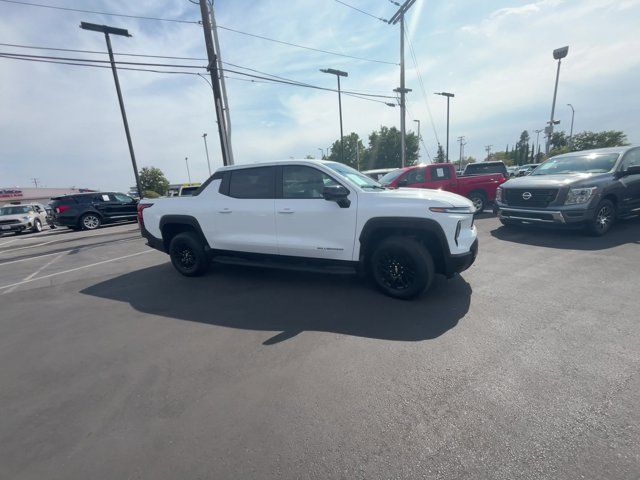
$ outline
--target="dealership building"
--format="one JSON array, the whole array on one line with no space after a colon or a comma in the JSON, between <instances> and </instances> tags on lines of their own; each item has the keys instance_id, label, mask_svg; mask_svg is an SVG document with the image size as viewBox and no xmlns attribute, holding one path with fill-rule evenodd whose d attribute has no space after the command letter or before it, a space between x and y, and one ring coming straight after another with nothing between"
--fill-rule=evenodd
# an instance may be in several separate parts
<instances>
[{"instance_id":1,"label":"dealership building","mask_svg":"<svg viewBox=\"0 0 640 480\"><path fill-rule=\"evenodd\" d=\"M67 194L86 192L92 190L69 188L25 188L14 187L10 188L0 188L0 205L20 203L37 203L48 204L51 198Z\"/></svg>"}]
</instances>

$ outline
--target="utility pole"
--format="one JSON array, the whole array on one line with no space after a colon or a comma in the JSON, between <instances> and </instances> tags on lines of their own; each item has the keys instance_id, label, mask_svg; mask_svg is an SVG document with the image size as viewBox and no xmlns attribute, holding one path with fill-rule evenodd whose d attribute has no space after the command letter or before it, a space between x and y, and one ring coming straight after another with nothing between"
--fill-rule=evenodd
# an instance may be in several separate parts
<instances>
[{"instance_id":1,"label":"utility pole","mask_svg":"<svg viewBox=\"0 0 640 480\"><path fill-rule=\"evenodd\" d=\"M81 22L80 27L82 29L100 32L104 34L117 94L124 125L129 150L135 177L138 194L142 199L142 192L137 165L127 118L120 86L111 43L109 34L130 37L129 30L102 25L99 25L85 22Z\"/></svg>"},{"instance_id":2,"label":"utility pole","mask_svg":"<svg viewBox=\"0 0 640 480\"><path fill-rule=\"evenodd\" d=\"M450 99L456 96L452 93L446 92L435 92L436 96L437 95L443 96L447 98L447 116L446 139L446 162L449 162L449 136L450 114Z\"/></svg>"},{"instance_id":3,"label":"utility pole","mask_svg":"<svg viewBox=\"0 0 640 480\"><path fill-rule=\"evenodd\" d=\"M404 168L406 164L406 100L405 95L412 90L405 88L405 72L404 49L404 17L409 8L414 4L416 0L406 0L388 22L389 24L394 25L400 22L400 87L393 90L400 94L400 113L401 117L400 121L401 133L401 166Z\"/></svg>"},{"instance_id":4,"label":"utility pole","mask_svg":"<svg viewBox=\"0 0 640 480\"><path fill-rule=\"evenodd\" d=\"M203 133L202 138L203 136L205 148L207 161L209 176L211 176L211 171L210 160L208 150L207 142L206 137L207 137L207 133Z\"/></svg>"},{"instance_id":5,"label":"utility pole","mask_svg":"<svg viewBox=\"0 0 640 480\"><path fill-rule=\"evenodd\" d=\"M342 110L341 105L341 90L340 77L348 77L348 73L343 71L332 69L320 69L321 73L326 73L336 75L338 88L339 108L340 134L340 142L341 156L340 161L344 164L344 155L343 132Z\"/></svg>"},{"instance_id":6,"label":"utility pole","mask_svg":"<svg viewBox=\"0 0 640 480\"><path fill-rule=\"evenodd\" d=\"M417 123L418 137L418 157L420 157L420 120L418 119L414 119L414 123L415 121Z\"/></svg>"},{"instance_id":7,"label":"utility pole","mask_svg":"<svg viewBox=\"0 0 640 480\"><path fill-rule=\"evenodd\" d=\"M188 157L185 157L185 161L188 175L188 182L191 183L191 179L190 172L189 168Z\"/></svg>"},{"instance_id":8,"label":"utility pole","mask_svg":"<svg viewBox=\"0 0 640 480\"><path fill-rule=\"evenodd\" d=\"M561 59L565 58L567 56L569 47L567 46L553 50L553 55L554 59L558 60L554 91L553 98L550 121L548 122L548 126L546 130L547 136L546 146L545 151L546 155L549 155L550 145L554 129L554 124L559 123L554 120L555 108L561 63Z\"/></svg>"},{"instance_id":9,"label":"utility pole","mask_svg":"<svg viewBox=\"0 0 640 480\"><path fill-rule=\"evenodd\" d=\"M38 183L39 179L35 178L31 178L31 179L35 186L35 188L38 188Z\"/></svg>"},{"instance_id":10,"label":"utility pole","mask_svg":"<svg viewBox=\"0 0 640 480\"><path fill-rule=\"evenodd\" d=\"M487 161L489 161L491 152L492 145L487 145L486 147L485 145L485 150L487 153Z\"/></svg>"},{"instance_id":11,"label":"utility pole","mask_svg":"<svg viewBox=\"0 0 640 480\"><path fill-rule=\"evenodd\" d=\"M569 145L572 149L572 142L574 121L575 111L574 106L573 108L572 104L567 104L571 109L572 110L572 114L570 130L569 143Z\"/></svg>"},{"instance_id":12,"label":"utility pole","mask_svg":"<svg viewBox=\"0 0 640 480\"><path fill-rule=\"evenodd\" d=\"M463 148L466 144L464 135L457 138L457 139L460 144L459 161L459 169L462 170L463 152Z\"/></svg>"},{"instance_id":13,"label":"utility pole","mask_svg":"<svg viewBox=\"0 0 640 480\"><path fill-rule=\"evenodd\" d=\"M230 109L227 96L225 78L223 74L224 71L222 63L221 51L217 31L217 26L215 18L215 14L213 5L213 1L211 1L210 8L210 15L214 45L214 50L217 60L217 65L219 73L218 77L220 82L222 97L222 105L225 116L228 151L230 164L234 164L234 159L231 136L232 136L232 129L230 115Z\"/></svg>"},{"instance_id":14,"label":"utility pole","mask_svg":"<svg viewBox=\"0 0 640 480\"><path fill-rule=\"evenodd\" d=\"M207 71L209 71L213 90L216 115L222 155L223 165L233 165L233 160L230 154L227 125L226 119L224 114L223 103L218 67L218 61L214 46L210 17L210 12L207 0L199 0L201 12L203 29L208 61Z\"/></svg>"}]
</instances>

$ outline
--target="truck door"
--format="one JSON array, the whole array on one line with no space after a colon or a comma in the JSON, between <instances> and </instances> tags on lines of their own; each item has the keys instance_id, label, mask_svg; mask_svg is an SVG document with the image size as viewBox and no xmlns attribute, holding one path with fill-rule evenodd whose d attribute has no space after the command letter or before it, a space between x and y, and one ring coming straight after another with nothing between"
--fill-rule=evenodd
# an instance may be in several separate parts
<instances>
[{"instance_id":1,"label":"truck door","mask_svg":"<svg viewBox=\"0 0 640 480\"><path fill-rule=\"evenodd\" d=\"M348 198L352 202L348 208L341 208L336 202L324 200L323 191L325 186L342 185L328 174L314 167L302 165L284 165L278 169L281 182L277 182L281 189L275 202L275 213L278 242L278 252L282 255L310 257L352 261L357 215L357 195L352 191Z\"/></svg>"},{"instance_id":2,"label":"truck door","mask_svg":"<svg viewBox=\"0 0 640 480\"><path fill-rule=\"evenodd\" d=\"M412 169L408 171L399 179L398 184L399 187L417 188L427 188L425 185L426 177L425 179L426 167L418 167Z\"/></svg>"},{"instance_id":3,"label":"truck door","mask_svg":"<svg viewBox=\"0 0 640 480\"><path fill-rule=\"evenodd\" d=\"M455 180L452 177L452 169L450 166L440 165L434 165L429 167L429 183L428 188L437 189L448 191L453 191L454 184Z\"/></svg>"},{"instance_id":4,"label":"truck door","mask_svg":"<svg viewBox=\"0 0 640 480\"><path fill-rule=\"evenodd\" d=\"M640 213L640 174L633 174L631 175L626 175L620 178L620 182L622 189L620 196L620 204L621 210L625 213ZM624 173L629 167L636 166L640 166L640 149L635 149L626 153L619 171Z\"/></svg>"}]
</instances>

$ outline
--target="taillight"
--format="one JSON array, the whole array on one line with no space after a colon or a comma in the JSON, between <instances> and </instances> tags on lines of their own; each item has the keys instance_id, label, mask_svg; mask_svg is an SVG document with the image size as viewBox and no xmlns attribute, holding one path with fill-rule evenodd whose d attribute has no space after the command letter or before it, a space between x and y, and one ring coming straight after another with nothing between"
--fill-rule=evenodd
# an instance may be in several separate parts
<instances>
[{"instance_id":1,"label":"taillight","mask_svg":"<svg viewBox=\"0 0 640 480\"><path fill-rule=\"evenodd\" d=\"M137 212L138 222L141 229L144 228L143 211L145 209L152 206L154 204L150 203L139 203L137 207Z\"/></svg>"},{"instance_id":2,"label":"taillight","mask_svg":"<svg viewBox=\"0 0 640 480\"><path fill-rule=\"evenodd\" d=\"M60 214L72 208L70 205L58 205L60 206L56 207L56 213Z\"/></svg>"}]
</instances>

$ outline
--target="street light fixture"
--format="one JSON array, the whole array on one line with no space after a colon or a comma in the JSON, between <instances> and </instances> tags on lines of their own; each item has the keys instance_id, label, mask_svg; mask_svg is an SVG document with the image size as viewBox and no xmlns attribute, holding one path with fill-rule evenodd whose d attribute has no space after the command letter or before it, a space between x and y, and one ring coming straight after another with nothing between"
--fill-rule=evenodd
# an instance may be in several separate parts
<instances>
[{"instance_id":1,"label":"street light fixture","mask_svg":"<svg viewBox=\"0 0 640 480\"><path fill-rule=\"evenodd\" d=\"M447 98L447 117L446 140L446 162L449 162L449 134L450 112L450 99L456 96L452 93L446 92L433 92L437 95L444 96Z\"/></svg>"},{"instance_id":2,"label":"street light fixture","mask_svg":"<svg viewBox=\"0 0 640 480\"><path fill-rule=\"evenodd\" d=\"M348 77L348 73L346 72L334 69L320 69L321 73L326 73L336 75L338 88L339 106L340 130L340 135L341 157L341 162L344 163L344 156L343 133L342 108L341 105L341 92L340 77Z\"/></svg>"},{"instance_id":3,"label":"street light fixture","mask_svg":"<svg viewBox=\"0 0 640 480\"><path fill-rule=\"evenodd\" d=\"M99 32L104 34L113 75L121 113L123 120L129 150L135 177L139 198L142 198L142 190L137 165L127 118L116 67L109 34L128 37L133 36L125 29L89 23L81 21L80 28L86 30Z\"/></svg>"},{"instance_id":4,"label":"street light fixture","mask_svg":"<svg viewBox=\"0 0 640 480\"><path fill-rule=\"evenodd\" d=\"M185 161L188 175L188 179L189 183L191 183L191 179L190 172L189 168L188 157L185 157Z\"/></svg>"},{"instance_id":5,"label":"street light fixture","mask_svg":"<svg viewBox=\"0 0 640 480\"><path fill-rule=\"evenodd\" d=\"M567 56L569 48L570 47L566 46L561 48L555 49L553 52L553 58L558 60L557 69L554 92L551 113L550 120L546 129L547 137L545 152L547 155L549 154L550 144L552 136L554 130L553 126L557 123L554 120L555 108L559 78L560 68L561 64L561 60Z\"/></svg>"},{"instance_id":6,"label":"street light fixture","mask_svg":"<svg viewBox=\"0 0 640 480\"><path fill-rule=\"evenodd\" d=\"M318 147L317 149L321 152L321 159L325 159L323 158L325 157L323 148Z\"/></svg>"}]
</instances>

